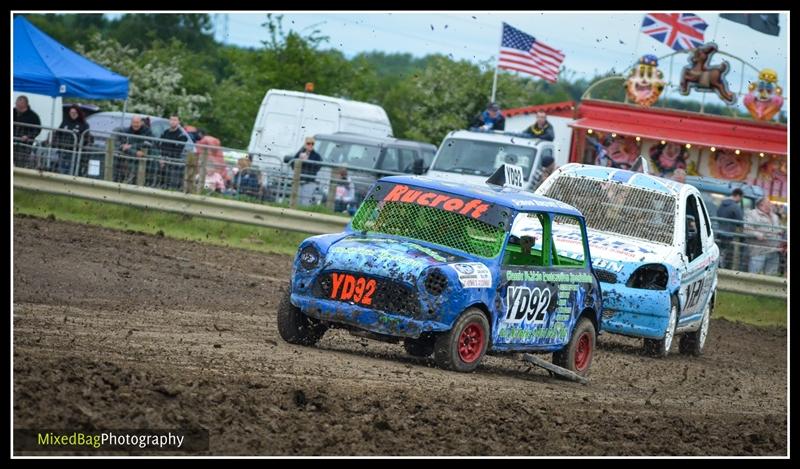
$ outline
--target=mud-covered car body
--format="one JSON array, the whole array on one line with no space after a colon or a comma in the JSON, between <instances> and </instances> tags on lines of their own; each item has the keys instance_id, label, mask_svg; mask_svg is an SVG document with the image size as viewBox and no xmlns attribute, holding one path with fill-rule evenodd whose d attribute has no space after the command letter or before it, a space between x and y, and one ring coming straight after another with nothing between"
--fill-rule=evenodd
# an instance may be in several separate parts
<instances>
[{"instance_id":1,"label":"mud-covered car body","mask_svg":"<svg viewBox=\"0 0 800 469\"><path fill-rule=\"evenodd\" d=\"M697 331L707 326L717 284L718 248L715 243L708 213L700 193L693 186L637 172L590 165L569 164L560 168L544 182L535 192L576 206L586 217L594 270L603 290L603 307L602 330L623 335L659 340L670 337L666 344L667 353L672 335ZM677 308L677 316L670 325L673 306Z\"/></svg>"},{"instance_id":2,"label":"mud-covered car body","mask_svg":"<svg viewBox=\"0 0 800 469\"><path fill-rule=\"evenodd\" d=\"M601 294L589 262L569 259L541 249L549 240L540 238L529 251L524 251L513 229L517 218L535 216L549 229L550 220L568 220L582 241L586 258L590 260L583 217L571 206L526 192L497 186L459 185L418 176L392 176L376 181L352 221L342 233L310 237L300 245L293 265L291 285L291 303L310 318L387 337L414 338L449 330L462 312L476 306L486 315L489 323L488 351L552 351L564 348L579 318L588 317L596 327L601 313Z\"/></svg>"}]
</instances>

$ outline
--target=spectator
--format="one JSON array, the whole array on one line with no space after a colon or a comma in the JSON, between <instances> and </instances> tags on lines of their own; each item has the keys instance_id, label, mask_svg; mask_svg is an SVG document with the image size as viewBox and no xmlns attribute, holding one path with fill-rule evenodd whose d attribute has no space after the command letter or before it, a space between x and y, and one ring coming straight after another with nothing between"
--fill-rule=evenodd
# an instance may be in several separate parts
<instances>
[{"instance_id":1,"label":"spectator","mask_svg":"<svg viewBox=\"0 0 800 469\"><path fill-rule=\"evenodd\" d=\"M251 169L251 160L248 158L240 158L237 162L238 170L235 180L235 187L239 195L245 195L255 197L263 201L263 192L260 179L260 172Z\"/></svg>"},{"instance_id":2,"label":"spectator","mask_svg":"<svg viewBox=\"0 0 800 469\"><path fill-rule=\"evenodd\" d=\"M745 232L754 236L750 239L749 254L749 262L748 269L750 273L763 273L769 275L777 275L782 248L782 242L780 238L779 221L773 210L772 204L767 197L762 197L757 201L756 208L747 211L744 217L745 224ZM746 224L758 224L758 226ZM771 225L771 227L760 225Z\"/></svg>"},{"instance_id":3,"label":"spectator","mask_svg":"<svg viewBox=\"0 0 800 469\"><path fill-rule=\"evenodd\" d=\"M120 149L122 156L119 160L119 164L115 164L114 182L119 182L130 183L135 182L138 170L138 161L136 160L144 157L148 148L152 147L152 143L144 138L153 136L149 128L144 125L143 120L140 116L133 116L130 127L123 132L132 136L130 137L123 136L119 137Z\"/></svg>"},{"instance_id":4,"label":"spectator","mask_svg":"<svg viewBox=\"0 0 800 469\"><path fill-rule=\"evenodd\" d=\"M41 131L41 127L34 127L14 125L14 162L15 166L30 167L34 166L31 160L32 146L35 139ZM16 100L14 110L14 122L19 123L37 126L41 126L41 122L38 114L29 107L29 101L27 96L21 95Z\"/></svg>"},{"instance_id":5,"label":"spectator","mask_svg":"<svg viewBox=\"0 0 800 469\"><path fill-rule=\"evenodd\" d=\"M554 131L552 126L547 119L546 113L543 111L537 111L536 116L536 120L533 125L527 128L523 133L532 137L548 141L554 141Z\"/></svg>"},{"instance_id":6,"label":"spectator","mask_svg":"<svg viewBox=\"0 0 800 469\"><path fill-rule=\"evenodd\" d=\"M677 168L673 173L671 177L672 180L680 183L683 184L685 183L686 174L686 170L682 168Z\"/></svg>"},{"instance_id":7,"label":"spectator","mask_svg":"<svg viewBox=\"0 0 800 469\"><path fill-rule=\"evenodd\" d=\"M720 222L718 226L717 241L720 251L720 257L722 261L723 268L731 268L733 260L733 253L736 243L740 242L740 238L733 234L741 231L741 224L730 222ZM742 221L744 217L741 203L743 195L743 191L739 188L734 188L730 197L723 200L717 210L716 217L731 220Z\"/></svg>"},{"instance_id":8,"label":"spectator","mask_svg":"<svg viewBox=\"0 0 800 469\"><path fill-rule=\"evenodd\" d=\"M302 164L301 173L301 185L299 193L299 201L300 205L311 205L313 195L317 188L316 177L321 165L313 164ZM293 158L287 157L284 161L289 163L291 168L294 169L294 164L295 160L322 162L322 158L314 149L315 139L312 137L307 137L303 147L295 154Z\"/></svg>"},{"instance_id":9,"label":"spectator","mask_svg":"<svg viewBox=\"0 0 800 469\"><path fill-rule=\"evenodd\" d=\"M557 168L554 161L553 157L548 155L543 157L542 158L540 167L535 170L534 176L532 180L531 191L535 191Z\"/></svg>"},{"instance_id":10,"label":"spectator","mask_svg":"<svg viewBox=\"0 0 800 469\"><path fill-rule=\"evenodd\" d=\"M335 173L335 179L330 182L336 184L334 210L337 212L354 212L355 192L355 187L353 182L349 176L346 168L338 168Z\"/></svg>"},{"instance_id":11,"label":"spectator","mask_svg":"<svg viewBox=\"0 0 800 469\"><path fill-rule=\"evenodd\" d=\"M477 116L470 125L470 129L477 129L485 131L496 130L504 131L505 127L505 119L502 115L499 105L495 103L490 103L486 110Z\"/></svg>"},{"instance_id":12,"label":"spectator","mask_svg":"<svg viewBox=\"0 0 800 469\"><path fill-rule=\"evenodd\" d=\"M91 135L88 133L89 125L81 108L76 105L71 105L68 111L68 114L59 127L60 131L55 133L54 139L54 146L59 149L59 172L63 174L68 174L72 173L72 160L78 145L82 137L84 146L90 144ZM80 175L85 175L88 161L84 156L80 162Z\"/></svg>"},{"instance_id":13,"label":"spectator","mask_svg":"<svg viewBox=\"0 0 800 469\"><path fill-rule=\"evenodd\" d=\"M200 160L205 162L207 178L212 177L217 180L228 181L230 178L222 149L220 140L210 135L205 134L204 130L199 130L196 134L200 137L196 142L196 150Z\"/></svg>"},{"instance_id":14,"label":"spectator","mask_svg":"<svg viewBox=\"0 0 800 469\"><path fill-rule=\"evenodd\" d=\"M162 158L157 162L158 168L153 167L156 177L156 186L165 186L170 188L179 189L182 187L184 172L184 165L185 161L173 161L165 160L164 158L175 160L184 160L184 154L185 144L187 141L187 137L180 127L180 118L176 115L171 115L169 119L169 127L159 136L163 140L168 140L180 143L159 142Z\"/></svg>"}]
</instances>

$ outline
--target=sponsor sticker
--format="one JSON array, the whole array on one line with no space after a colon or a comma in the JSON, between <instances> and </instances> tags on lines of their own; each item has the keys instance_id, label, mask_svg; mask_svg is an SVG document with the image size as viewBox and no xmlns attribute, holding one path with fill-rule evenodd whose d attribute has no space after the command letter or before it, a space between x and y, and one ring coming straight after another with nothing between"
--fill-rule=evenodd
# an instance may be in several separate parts
<instances>
[{"instance_id":1,"label":"sponsor sticker","mask_svg":"<svg viewBox=\"0 0 800 469\"><path fill-rule=\"evenodd\" d=\"M463 288L487 288L491 287L492 283L491 271L483 263L455 263L457 264L449 264L456 272Z\"/></svg>"}]
</instances>

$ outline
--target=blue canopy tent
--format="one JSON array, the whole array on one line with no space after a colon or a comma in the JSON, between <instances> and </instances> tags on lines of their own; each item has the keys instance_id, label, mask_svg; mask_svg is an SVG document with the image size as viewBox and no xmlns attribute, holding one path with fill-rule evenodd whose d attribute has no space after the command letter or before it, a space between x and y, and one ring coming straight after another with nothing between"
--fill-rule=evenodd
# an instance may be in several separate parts
<instances>
[{"instance_id":1,"label":"blue canopy tent","mask_svg":"<svg viewBox=\"0 0 800 469\"><path fill-rule=\"evenodd\" d=\"M13 63L14 67L13 86L15 91L21 91L52 96L73 97L89 99L128 99L129 80L93 62L65 47L55 40L38 29L22 16L17 16L14 20L14 28Z\"/></svg>"},{"instance_id":2,"label":"blue canopy tent","mask_svg":"<svg viewBox=\"0 0 800 469\"><path fill-rule=\"evenodd\" d=\"M127 107L127 100L129 89L129 79L113 72L97 64L67 48L37 28L21 15L14 18L13 68L13 91L23 92L54 97L69 97L91 99L124 99L123 118ZM55 128L55 112L56 100L52 99L51 122ZM48 146L48 158L53 147Z\"/></svg>"},{"instance_id":3,"label":"blue canopy tent","mask_svg":"<svg viewBox=\"0 0 800 469\"><path fill-rule=\"evenodd\" d=\"M90 99L124 99L126 108L129 89L129 79L113 72L97 64L67 48L37 28L22 16L16 16L14 20L13 66L13 91L24 92L54 97L68 97ZM52 103L51 120L55 123L55 98Z\"/></svg>"}]
</instances>

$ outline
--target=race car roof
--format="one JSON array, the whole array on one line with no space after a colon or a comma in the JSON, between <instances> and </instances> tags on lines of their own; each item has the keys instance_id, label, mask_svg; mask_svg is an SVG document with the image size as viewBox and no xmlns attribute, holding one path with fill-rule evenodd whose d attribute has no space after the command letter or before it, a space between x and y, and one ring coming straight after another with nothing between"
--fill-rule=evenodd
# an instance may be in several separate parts
<instances>
[{"instance_id":1,"label":"race car roof","mask_svg":"<svg viewBox=\"0 0 800 469\"><path fill-rule=\"evenodd\" d=\"M524 212L541 211L574 216L583 218L582 214L572 206L550 198L513 188L486 185L482 186L471 184L457 184L421 176L389 176L379 180L392 183L413 185L419 188L424 188L451 193L459 196L477 198L497 205Z\"/></svg>"},{"instance_id":2,"label":"race car roof","mask_svg":"<svg viewBox=\"0 0 800 469\"><path fill-rule=\"evenodd\" d=\"M643 173L608 167L578 164L573 163L561 167L559 170L562 174L571 176L586 177L607 181L613 181L641 188L663 193L675 197L679 194L683 185L678 182Z\"/></svg>"}]
</instances>

